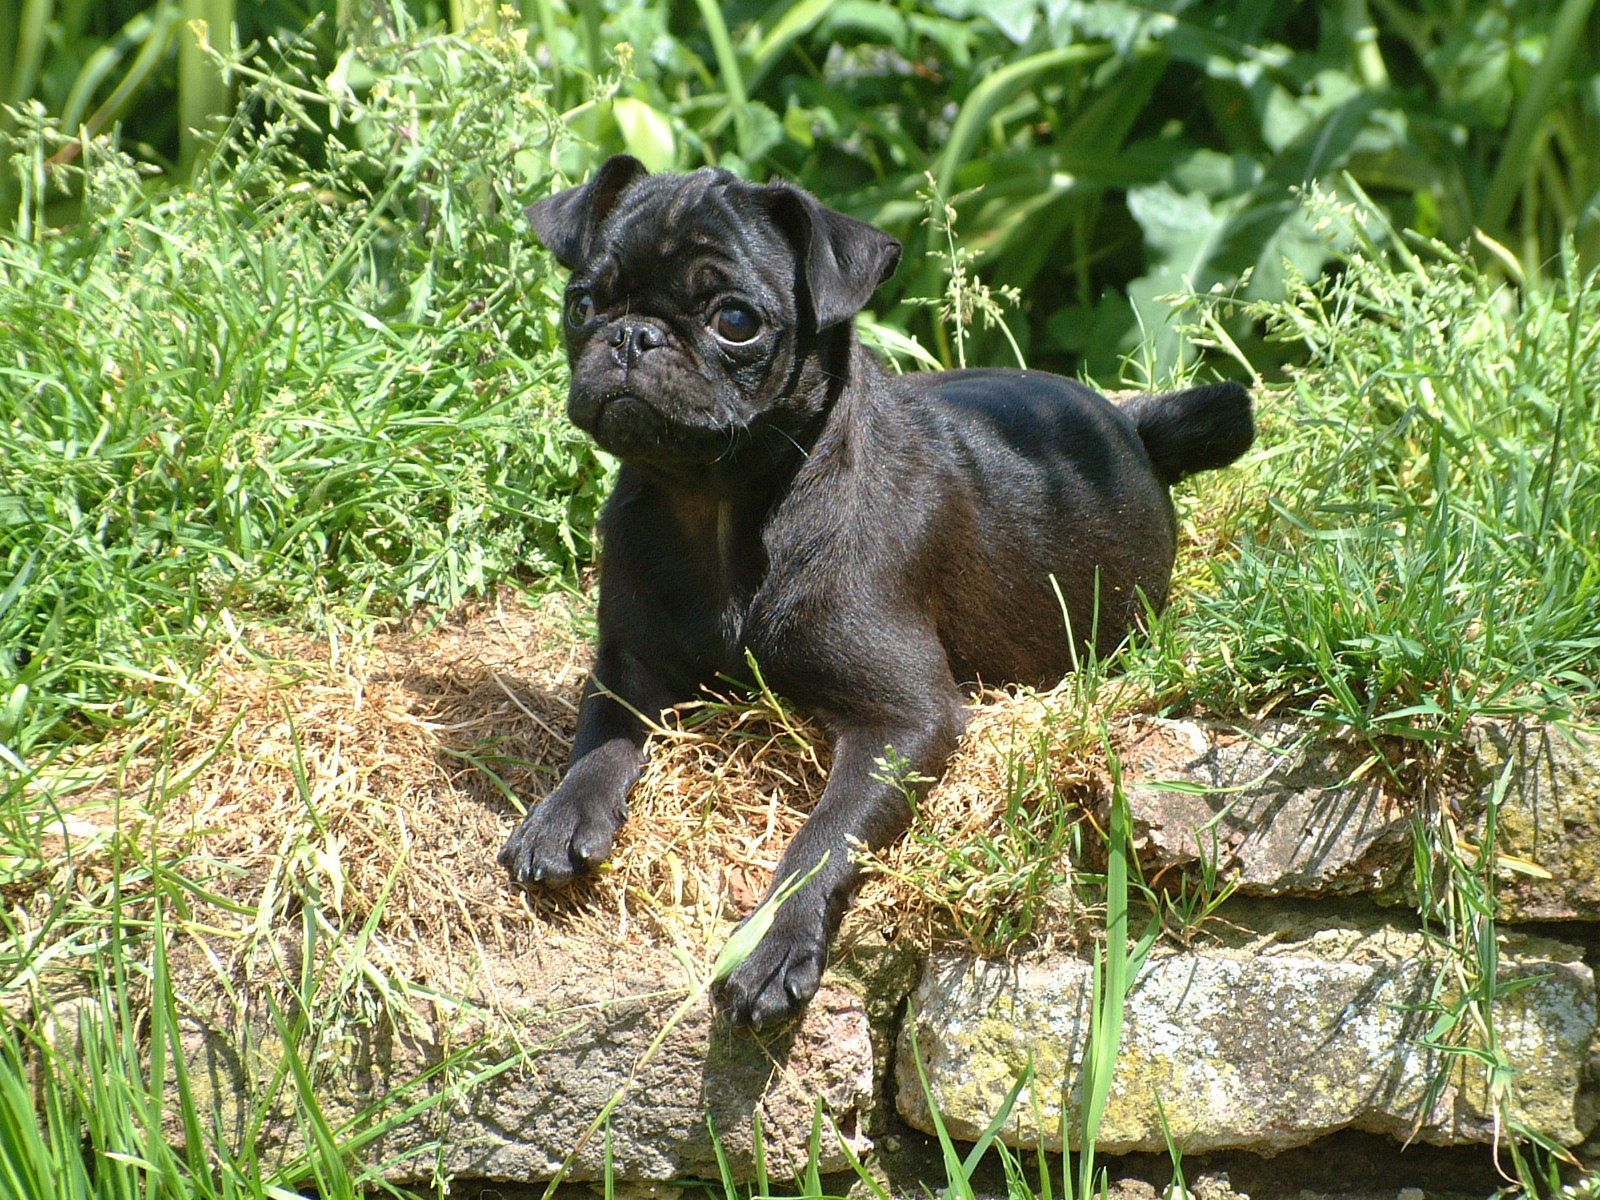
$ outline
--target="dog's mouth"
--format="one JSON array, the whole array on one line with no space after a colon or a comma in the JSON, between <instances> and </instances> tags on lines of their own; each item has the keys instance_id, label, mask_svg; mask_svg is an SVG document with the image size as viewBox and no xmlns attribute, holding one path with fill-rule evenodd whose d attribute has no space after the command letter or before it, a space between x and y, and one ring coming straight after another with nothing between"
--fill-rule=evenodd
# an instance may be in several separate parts
<instances>
[{"instance_id":1,"label":"dog's mouth","mask_svg":"<svg viewBox=\"0 0 1600 1200\"><path fill-rule=\"evenodd\" d=\"M613 426L635 427L642 423L662 424L660 414L647 400L631 392L622 392L602 397L595 418L596 431L606 426L608 419Z\"/></svg>"},{"instance_id":2,"label":"dog's mouth","mask_svg":"<svg viewBox=\"0 0 1600 1200\"><path fill-rule=\"evenodd\" d=\"M619 388L591 389L574 387L568 396L568 416L576 426L600 440L606 426L658 426L663 423L659 412L647 401L635 392Z\"/></svg>"},{"instance_id":3,"label":"dog's mouth","mask_svg":"<svg viewBox=\"0 0 1600 1200\"><path fill-rule=\"evenodd\" d=\"M601 395L588 414L573 413L575 423L588 432L606 449L619 454L660 444L670 431L670 424L655 405L634 392L618 391Z\"/></svg>"},{"instance_id":4,"label":"dog's mouth","mask_svg":"<svg viewBox=\"0 0 1600 1200\"><path fill-rule=\"evenodd\" d=\"M662 405L630 390L618 388L596 393L573 392L569 398L569 414L574 424L592 436L602 448L619 457L664 466L675 464L705 464L715 459L728 440L727 432L674 419Z\"/></svg>"}]
</instances>

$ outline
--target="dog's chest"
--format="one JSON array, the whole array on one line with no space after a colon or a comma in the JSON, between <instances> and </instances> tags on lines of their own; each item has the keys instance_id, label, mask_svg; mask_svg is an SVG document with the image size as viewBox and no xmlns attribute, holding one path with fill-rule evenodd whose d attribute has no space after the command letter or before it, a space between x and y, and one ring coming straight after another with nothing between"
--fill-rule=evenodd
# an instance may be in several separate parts
<instances>
[{"instance_id":1,"label":"dog's chest","mask_svg":"<svg viewBox=\"0 0 1600 1200\"><path fill-rule=\"evenodd\" d=\"M749 682L744 639L750 607L750 593L746 588L730 588L726 590L708 588L692 597L685 597L667 634L675 644L675 657L691 665L691 674L702 682L712 682L719 678L732 679L741 683Z\"/></svg>"},{"instance_id":2,"label":"dog's chest","mask_svg":"<svg viewBox=\"0 0 1600 1200\"><path fill-rule=\"evenodd\" d=\"M744 650L744 635L753 600L762 582L764 557L759 551L759 538L752 538L732 506L724 503L701 515L690 539L680 549L684 556L669 576L677 584L671 632L680 656L695 665L696 673L705 679L725 676L743 680L748 673Z\"/></svg>"}]
</instances>

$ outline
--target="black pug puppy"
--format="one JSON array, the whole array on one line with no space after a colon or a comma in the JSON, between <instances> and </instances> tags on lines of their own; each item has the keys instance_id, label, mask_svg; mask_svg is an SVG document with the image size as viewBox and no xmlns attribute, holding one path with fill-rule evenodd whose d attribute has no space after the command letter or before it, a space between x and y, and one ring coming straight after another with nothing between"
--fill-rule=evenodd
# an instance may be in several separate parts
<instances>
[{"instance_id":1,"label":"black pug puppy","mask_svg":"<svg viewBox=\"0 0 1600 1200\"><path fill-rule=\"evenodd\" d=\"M565 304L572 420L623 463L603 517L598 650L566 776L512 834L499 858L518 883L560 885L607 857L642 765L647 722L719 676L747 677L747 649L772 687L819 720L834 739L834 764L822 799L777 866L774 884L817 873L780 907L766 937L720 989L733 1020L759 1027L793 1015L817 990L829 947L859 874L852 851L888 844L910 820L905 787L940 774L964 727L964 684L1053 684L1071 669L1075 647L1111 654L1144 610L1164 604L1175 554L1175 519L1167 487L1185 474L1232 463L1254 438L1249 394L1223 383L1115 406L1080 383L1038 371L972 370L894 375L858 343L852 319L899 263L899 242L790 185L751 186L722 169L652 177L635 158L613 156L588 184L548 197L528 210L536 234L571 273Z\"/></svg>"}]
</instances>

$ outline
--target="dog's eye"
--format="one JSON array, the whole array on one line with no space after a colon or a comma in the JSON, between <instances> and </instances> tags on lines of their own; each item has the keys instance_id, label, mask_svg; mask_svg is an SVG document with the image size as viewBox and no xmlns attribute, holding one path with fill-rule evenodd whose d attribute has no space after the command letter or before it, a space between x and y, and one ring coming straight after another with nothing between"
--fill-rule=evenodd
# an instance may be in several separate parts
<instances>
[{"instance_id":1,"label":"dog's eye","mask_svg":"<svg viewBox=\"0 0 1600 1200\"><path fill-rule=\"evenodd\" d=\"M581 328L589 323L595 315L595 305L589 293L585 291L580 291L571 296L568 301L566 313L568 324L575 328Z\"/></svg>"},{"instance_id":2,"label":"dog's eye","mask_svg":"<svg viewBox=\"0 0 1600 1200\"><path fill-rule=\"evenodd\" d=\"M760 320L752 310L740 303L727 303L718 309L711 324L712 329L718 338L726 342L737 344L751 341L760 329Z\"/></svg>"}]
</instances>

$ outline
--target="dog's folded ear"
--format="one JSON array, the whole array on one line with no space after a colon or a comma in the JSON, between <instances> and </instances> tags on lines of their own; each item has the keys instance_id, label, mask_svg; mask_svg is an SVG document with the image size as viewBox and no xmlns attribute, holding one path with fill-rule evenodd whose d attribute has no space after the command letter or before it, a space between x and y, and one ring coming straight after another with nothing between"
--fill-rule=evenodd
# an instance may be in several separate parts
<instances>
[{"instance_id":1,"label":"dog's folded ear","mask_svg":"<svg viewBox=\"0 0 1600 1200\"><path fill-rule=\"evenodd\" d=\"M561 191L539 201L525 210L539 241L551 251L561 265L571 270L576 269L587 259L595 233L627 188L649 172L639 160L629 155L619 154L608 159L588 183Z\"/></svg>"},{"instance_id":2,"label":"dog's folded ear","mask_svg":"<svg viewBox=\"0 0 1600 1200\"><path fill-rule=\"evenodd\" d=\"M903 250L900 242L866 222L827 208L808 192L779 182L761 189L775 220L795 245L815 327L822 331L857 315L877 288L896 271Z\"/></svg>"}]
</instances>

